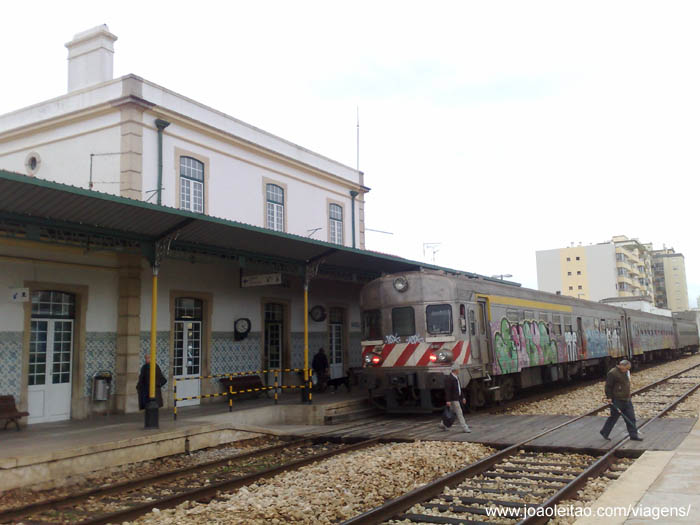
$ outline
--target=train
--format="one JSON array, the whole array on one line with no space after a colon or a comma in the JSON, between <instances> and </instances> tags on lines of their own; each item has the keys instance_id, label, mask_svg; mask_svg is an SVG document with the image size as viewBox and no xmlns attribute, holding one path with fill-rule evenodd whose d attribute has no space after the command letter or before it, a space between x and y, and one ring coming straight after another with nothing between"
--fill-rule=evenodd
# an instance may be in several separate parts
<instances>
[{"instance_id":1,"label":"train","mask_svg":"<svg viewBox=\"0 0 700 525\"><path fill-rule=\"evenodd\" d=\"M552 382L565 383L575 378L601 375L623 357L638 363L678 357L682 352L697 352L699 344L698 326L694 320L666 316L525 288L508 282L434 270L422 270L397 274L385 275L366 284L360 292L362 347L362 367L358 372L358 380L375 406L389 413L425 413L444 408L444 376L454 362L459 364L459 378L470 409L476 409L492 403L512 400L517 391Z\"/></svg>"}]
</instances>

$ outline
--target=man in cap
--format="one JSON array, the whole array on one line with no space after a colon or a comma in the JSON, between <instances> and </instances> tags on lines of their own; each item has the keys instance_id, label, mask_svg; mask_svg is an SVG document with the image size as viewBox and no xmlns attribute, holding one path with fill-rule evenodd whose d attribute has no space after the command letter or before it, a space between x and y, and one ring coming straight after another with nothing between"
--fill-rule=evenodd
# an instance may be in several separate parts
<instances>
[{"instance_id":1,"label":"man in cap","mask_svg":"<svg viewBox=\"0 0 700 525\"><path fill-rule=\"evenodd\" d=\"M461 406L465 401L462 395L460 382L458 375L460 367L458 363L453 363L450 370L450 374L447 375L445 379L445 394L446 404L457 417L465 433L470 433L471 431L464 418ZM439 425L442 430L447 430L447 428L442 421Z\"/></svg>"},{"instance_id":2,"label":"man in cap","mask_svg":"<svg viewBox=\"0 0 700 525\"><path fill-rule=\"evenodd\" d=\"M622 414L625 420L630 439L638 441L642 440L636 427L636 421L630 393L630 375L631 363L627 360L622 360L613 368L608 372L605 387L605 392L606 402L611 405L609 416L600 432L604 439L609 440L609 435L620 416Z\"/></svg>"}]
</instances>

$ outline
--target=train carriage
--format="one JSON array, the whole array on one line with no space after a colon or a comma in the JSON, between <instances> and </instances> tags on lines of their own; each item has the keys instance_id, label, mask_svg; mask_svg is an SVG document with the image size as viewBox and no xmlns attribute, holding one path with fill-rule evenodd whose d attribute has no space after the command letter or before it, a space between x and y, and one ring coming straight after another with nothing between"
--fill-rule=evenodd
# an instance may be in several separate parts
<instances>
[{"instance_id":1,"label":"train carriage","mask_svg":"<svg viewBox=\"0 0 700 525\"><path fill-rule=\"evenodd\" d=\"M491 401L510 400L517 390L548 382L607 371L614 359L627 357L639 360L674 353L681 347L698 347L697 331L680 347L674 319L670 318L523 288L492 280L480 279L434 271L423 271L384 276L366 285L361 294L363 340L362 345L363 368L359 380L376 404L390 412L432 411L442 408L444 375L452 363L460 364L459 376L472 407L479 407Z\"/></svg>"}]
</instances>

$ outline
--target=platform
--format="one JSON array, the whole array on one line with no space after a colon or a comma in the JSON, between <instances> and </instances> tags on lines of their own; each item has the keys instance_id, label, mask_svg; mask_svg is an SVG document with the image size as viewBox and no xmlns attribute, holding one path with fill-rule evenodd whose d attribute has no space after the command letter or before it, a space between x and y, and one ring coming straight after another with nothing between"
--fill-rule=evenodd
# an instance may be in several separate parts
<instances>
[{"instance_id":1,"label":"platform","mask_svg":"<svg viewBox=\"0 0 700 525\"><path fill-rule=\"evenodd\" d=\"M700 422L698 422L674 451L647 451L629 467L606 491L595 503L592 508L592 517L578 519L574 525L598 525L602 523L613 525L638 525L682 523L700 524ZM628 514L602 519L596 516L613 507L623 507L627 510L634 509L636 516ZM654 519L653 512L660 513L664 510L677 515L664 515ZM688 514L680 516L681 512Z\"/></svg>"},{"instance_id":2,"label":"platform","mask_svg":"<svg viewBox=\"0 0 700 525\"><path fill-rule=\"evenodd\" d=\"M56 483L68 476L102 468L167 456L267 434L279 434L270 425L282 424L284 428L298 430L310 425L322 426L328 420L346 419L356 413L366 413L365 398L359 392L354 395L340 391L336 393L314 394L312 405L301 404L299 392L282 396L278 405L265 396L236 402L231 413L225 403L209 403L198 406L179 408L177 421L173 420L172 409L160 409L158 429L144 429L144 412L121 415L96 416L85 420L73 420L24 426L19 432L12 428L0 431L0 491L40 483L50 487L49 480Z\"/></svg>"},{"instance_id":3,"label":"platform","mask_svg":"<svg viewBox=\"0 0 700 525\"><path fill-rule=\"evenodd\" d=\"M389 436L398 439L444 440L477 442L496 447L505 447L525 440L569 420L572 416L554 415L491 415L485 414L466 417L472 433L463 433L457 423L448 432L438 428L439 416L421 416L417 417L397 416L386 416L334 427L306 428L302 431L307 434L316 432L341 437L367 438ZM533 441L529 446L555 451L578 451L592 453L604 453L627 435L624 422L619 420L610 436L610 441L605 441L599 433L606 418L597 416L587 416L572 424ZM636 455L646 450L663 451L673 450L681 444L696 423L696 419L666 418L652 422L643 432L644 441L629 441L622 448ZM274 425L274 430L284 432L284 425ZM647 420L642 418L640 425ZM289 433L297 432L290 428Z\"/></svg>"}]
</instances>

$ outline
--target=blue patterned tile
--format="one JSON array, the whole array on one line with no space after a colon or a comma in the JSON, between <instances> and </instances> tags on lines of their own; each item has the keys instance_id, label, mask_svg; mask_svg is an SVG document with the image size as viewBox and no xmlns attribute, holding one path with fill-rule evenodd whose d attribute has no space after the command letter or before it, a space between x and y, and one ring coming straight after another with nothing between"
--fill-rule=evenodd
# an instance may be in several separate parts
<instances>
[{"instance_id":1,"label":"blue patterned tile","mask_svg":"<svg viewBox=\"0 0 700 525\"><path fill-rule=\"evenodd\" d=\"M156 332L156 361L162 372L166 378L170 378L170 334L169 330L164 332ZM150 353L150 332L141 332L141 354L139 370L144 363L146 354Z\"/></svg>"},{"instance_id":2,"label":"blue patterned tile","mask_svg":"<svg viewBox=\"0 0 700 525\"><path fill-rule=\"evenodd\" d=\"M5 395L13 395L17 404L20 403L23 338L23 332L0 332L0 394Z\"/></svg>"},{"instance_id":3,"label":"blue patterned tile","mask_svg":"<svg viewBox=\"0 0 700 525\"><path fill-rule=\"evenodd\" d=\"M116 370L116 360L117 334L108 332L86 332L85 379L84 392L89 398L92 394L93 378L94 374L100 371L110 371L115 378ZM111 395L115 394L116 381L113 381Z\"/></svg>"}]
</instances>

